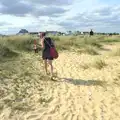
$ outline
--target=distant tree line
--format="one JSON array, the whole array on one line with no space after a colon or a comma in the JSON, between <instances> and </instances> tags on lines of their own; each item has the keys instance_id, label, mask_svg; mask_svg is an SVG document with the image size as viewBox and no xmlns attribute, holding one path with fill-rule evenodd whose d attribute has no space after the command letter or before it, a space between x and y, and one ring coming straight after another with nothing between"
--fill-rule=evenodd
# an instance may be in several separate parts
<instances>
[{"instance_id":1,"label":"distant tree line","mask_svg":"<svg viewBox=\"0 0 120 120\"><path fill-rule=\"evenodd\" d=\"M115 32L113 33L100 33L94 32L92 29L88 32L84 32L86 31L82 32L77 30L78 31L72 31L70 30L65 33L64 32L54 31L46 31L46 34L51 34L60 36L58 35L91 35L89 36L98 35L109 35L110 36L114 35L118 35L120 34ZM25 33L34 34L38 34L38 32L29 32L25 29L21 29L17 34L27 34Z\"/></svg>"}]
</instances>

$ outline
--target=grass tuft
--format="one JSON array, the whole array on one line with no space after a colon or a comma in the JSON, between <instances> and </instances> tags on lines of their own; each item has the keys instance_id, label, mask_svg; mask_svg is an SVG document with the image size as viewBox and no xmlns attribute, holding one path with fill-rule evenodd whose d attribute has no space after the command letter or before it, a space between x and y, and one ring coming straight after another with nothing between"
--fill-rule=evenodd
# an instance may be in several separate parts
<instances>
[{"instance_id":1,"label":"grass tuft","mask_svg":"<svg viewBox=\"0 0 120 120\"><path fill-rule=\"evenodd\" d=\"M107 65L104 60L98 59L96 60L95 61L92 66L96 68L97 69L101 69L105 67Z\"/></svg>"}]
</instances>

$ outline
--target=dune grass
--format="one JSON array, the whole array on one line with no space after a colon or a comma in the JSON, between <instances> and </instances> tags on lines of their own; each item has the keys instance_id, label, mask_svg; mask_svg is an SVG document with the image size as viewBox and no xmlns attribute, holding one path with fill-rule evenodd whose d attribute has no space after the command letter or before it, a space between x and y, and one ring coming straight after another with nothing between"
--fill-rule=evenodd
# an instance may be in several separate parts
<instances>
[{"instance_id":1,"label":"dune grass","mask_svg":"<svg viewBox=\"0 0 120 120\"><path fill-rule=\"evenodd\" d=\"M102 48L102 44L105 42L109 41L110 42L114 42L119 41L119 37L114 37L110 38L112 37L98 36L100 37L96 36L92 37L84 36L86 37L78 36L50 36L55 42L56 46L58 50L70 50L72 46L73 47L80 49L83 48L87 50L85 51L93 51L92 48L94 49L98 49L98 50ZM22 36L18 36L2 37L0 39L0 44L1 48L2 46L4 47L6 46L10 49L14 50L27 51L32 51L33 49L34 40L36 39L38 44L39 42L39 38L37 37L26 35Z\"/></svg>"},{"instance_id":2,"label":"dune grass","mask_svg":"<svg viewBox=\"0 0 120 120\"><path fill-rule=\"evenodd\" d=\"M56 49L60 52L60 51L69 50L69 51L74 50L81 54L82 54L99 55L99 50L102 50L103 48L103 44L106 43L112 43L117 41L118 42L120 41L119 36L114 37L96 36L92 37L84 36L49 36L52 38L56 45ZM0 37L0 59L1 61L3 57L9 57L7 58L15 57L19 56L20 53L25 52L33 52L34 47L34 40L37 40L37 45L40 53L41 49L39 45L39 38L36 36L24 35L22 36L14 36L4 37ZM113 53L115 55L119 55L120 51L119 49ZM72 49L73 48L75 49Z\"/></svg>"},{"instance_id":3,"label":"dune grass","mask_svg":"<svg viewBox=\"0 0 120 120\"><path fill-rule=\"evenodd\" d=\"M106 66L107 66L106 62L104 60L100 59L96 59L92 65L94 67L97 69L101 69L105 67Z\"/></svg>"},{"instance_id":4,"label":"dune grass","mask_svg":"<svg viewBox=\"0 0 120 120\"><path fill-rule=\"evenodd\" d=\"M26 35L24 36L10 36L5 38L4 36L4 38L0 38L0 45L6 46L12 49L23 51L28 51L32 50L32 47L34 39L33 37Z\"/></svg>"},{"instance_id":5,"label":"dune grass","mask_svg":"<svg viewBox=\"0 0 120 120\"><path fill-rule=\"evenodd\" d=\"M0 58L3 57L17 57L18 55L19 54L15 51L6 46L0 45Z\"/></svg>"},{"instance_id":6,"label":"dune grass","mask_svg":"<svg viewBox=\"0 0 120 120\"><path fill-rule=\"evenodd\" d=\"M49 36L55 41L56 47L56 48L59 52L62 51L67 50L69 51L74 50L79 53L82 54L99 55L99 51L103 49L104 51L103 47L104 43L113 43L117 41L118 42L120 41L119 36L112 37L98 36L89 37L87 36ZM34 47L34 40L37 40L37 45L40 53L41 51L41 49L39 45L39 38L36 36L25 35L21 36L17 36L1 37L0 40L0 60L4 57L12 58L10 57L16 57L23 52L33 52ZM119 56L120 54L119 49L118 49L113 53L115 56ZM73 48L75 49L72 49Z\"/></svg>"}]
</instances>

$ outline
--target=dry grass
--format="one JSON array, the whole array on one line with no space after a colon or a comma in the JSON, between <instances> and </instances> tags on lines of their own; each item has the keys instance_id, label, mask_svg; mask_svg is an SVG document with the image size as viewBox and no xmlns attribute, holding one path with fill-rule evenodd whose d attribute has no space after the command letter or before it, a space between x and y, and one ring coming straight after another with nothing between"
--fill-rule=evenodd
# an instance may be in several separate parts
<instances>
[{"instance_id":1,"label":"dry grass","mask_svg":"<svg viewBox=\"0 0 120 120\"><path fill-rule=\"evenodd\" d=\"M95 60L93 64L91 65L97 69L101 69L105 67L106 65L107 67L107 65L104 60L100 59L96 59L98 60Z\"/></svg>"},{"instance_id":2,"label":"dry grass","mask_svg":"<svg viewBox=\"0 0 120 120\"><path fill-rule=\"evenodd\" d=\"M79 66L84 69L84 70L89 68L90 66L91 65L87 64L84 63Z\"/></svg>"},{"instance_id":3,"label":"dry grass","mask_svg":"<svg viewBox=\"0 0 120 120\"><path fill-rule=\"evenodd\" d=\"M96 49L91 46L89 46L85 49L85 53L92 55L98 55L99 54Z\"/></svg>"}]
</instances>

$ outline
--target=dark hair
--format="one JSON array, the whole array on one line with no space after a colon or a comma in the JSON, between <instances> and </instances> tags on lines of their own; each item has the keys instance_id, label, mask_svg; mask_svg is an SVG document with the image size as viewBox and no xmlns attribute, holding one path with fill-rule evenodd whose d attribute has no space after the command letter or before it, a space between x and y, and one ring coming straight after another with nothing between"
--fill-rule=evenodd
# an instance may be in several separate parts
<instances>
[{"instance_id":1,"label":"dark hair","mask_svg":"<svg viewBox=\"0 0 120 120\"><path fill-rule=\"evenodd\" d=\"M41 32L40 35L40 37L43 37L47 34L45 32Z\"/></svg>"}]
</instances>

